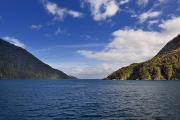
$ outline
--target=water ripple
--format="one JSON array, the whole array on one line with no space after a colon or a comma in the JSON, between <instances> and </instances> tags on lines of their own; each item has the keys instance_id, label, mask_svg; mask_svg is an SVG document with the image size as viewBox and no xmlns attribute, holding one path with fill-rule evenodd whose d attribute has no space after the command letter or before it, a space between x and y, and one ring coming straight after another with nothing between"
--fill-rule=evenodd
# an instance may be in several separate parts
<instances>
[{"instance_id":1,"label":"water ripple","mask_svg":"<svg viewBox=\"0 0 180 120\"><path fill-rule=\"evenodd\" d=\"M77 81L36 81L36 84L32 81L18 81L14 82L8 81L0 81L0 120L180 120L180 81L103 81L99 80L89 81L75 80Z\"/></svg>"}]
</instances>

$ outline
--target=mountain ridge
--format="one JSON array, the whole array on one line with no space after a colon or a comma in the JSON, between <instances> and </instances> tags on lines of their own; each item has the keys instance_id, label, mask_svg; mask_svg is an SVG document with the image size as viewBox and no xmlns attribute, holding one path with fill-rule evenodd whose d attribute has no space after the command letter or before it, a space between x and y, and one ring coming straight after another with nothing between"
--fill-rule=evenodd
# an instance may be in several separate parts
<instances>
[{"instance_id":1,"label":"mountain ridge","mask_svg":"<svg viewBox=\"0 0 180 120\"><path fill-rule=\"evenodd\" d=\"M171 51L176 49L180 47L180 34L172 40L167 43L159 52L157 55L163 54Z\"/></svg>"},{"instance_id":2,"label":"mountain ridge","mask_svg":"<svg viewBox=\"0 0 180 120\"><path fill-rule=\"evenodd\" d=\"M68 79L75 78L70 76L59 70L53 68L47 64L44 63L26 50L20 47L14 45L2 39L0 39L0 77L1 81L3 79L7 80L8 79L51 79L55 80L60 79Z\"/></svg>"},{"instance_id":3,"label":"mountain ridge","mask_svg":"<svg viewBox=\"0 0 180 120\"><path fill-rule=\"evenodd\" d=\"M159 52L156 56L149 60L141 63L138 63L132 64L126 67L124 67L112 73L112 74L105 78L105 79L114 80L112 79L119 80L169 80L176 79L180 80L180 35L179 35L165 45Z\"/></svg>"}]
</instances>

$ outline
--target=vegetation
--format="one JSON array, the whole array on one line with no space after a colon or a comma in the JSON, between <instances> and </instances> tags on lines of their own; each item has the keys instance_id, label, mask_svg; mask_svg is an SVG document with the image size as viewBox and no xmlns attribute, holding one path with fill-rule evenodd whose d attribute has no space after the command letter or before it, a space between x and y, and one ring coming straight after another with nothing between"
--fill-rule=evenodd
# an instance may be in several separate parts
<instances>
[{"instance_id":1,"label":"vegetation","mask_svg":"<svg viewBox=\"0 0 180 120\"><path fill-rule=\"evenodd\" d=\"M45 64L28 52L25 49L15 46L14 45L0 39L0 79L69 79L73 78L58 70L51 68L49 65Z\"/></svg>"},{"instance_id":2,"label":"vegetation","mask_svg":"<svg viewBox=\"0 0 180 120\"><path fill-rule=\"evenodd\" d=\"M145 80L166 80L179 79L180 81L180 35L174 39L167 44L154 58L145 62L136 64L133 64L127 67L122 68L113 73L106 78L107 79L127 80L138 80L136 79Z\"/></svg>"}]
</instances>

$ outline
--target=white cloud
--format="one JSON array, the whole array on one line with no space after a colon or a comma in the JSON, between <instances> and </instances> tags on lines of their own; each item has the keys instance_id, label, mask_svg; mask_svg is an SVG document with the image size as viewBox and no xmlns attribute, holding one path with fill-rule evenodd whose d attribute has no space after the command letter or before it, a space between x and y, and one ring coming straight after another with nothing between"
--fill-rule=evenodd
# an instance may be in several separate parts
<instances>
[{"instance_id":1,"label":"white cloud","mask_svg":"<svg viewBox=\"0 0 180 120\"><path fill-rule=\"evenodd\" d=\"M142 23L151 18L155 18L161 15L161 12L157 11L149 11L144 13L143 12L140 16L139 14L139 18L138 16L140 22Z\"/></svg>"},{"instance_id":2,"label":"white cloud","mask_svg":"<svg viewBox=\"0 0 180 120\"><path fill-rule=\"evenodd\" d=\"M5 36L7 37L4 37L2 38L10 43L15 45L16 46L23 48L25 48L25 44L23 43L19 40L13 37Z\"/></svg>"},{"instance_id":3,"label":"white cloud","mask_svg":"<svg viewBox=\"0 0 180 120\"><path fill-rule=\"evenodd\" d=\"M160 20L154 19L156 20L152 20L148 21L148 26L146 27L150 30L154 29L152 28L154 27L160 23Z\"/></svg>"},{"instance_id":4,"label":"white cloud","mask_svg":"<svg viewBox=\"0 0 180 120\"><path fill-rule=\"evenodd\" d=\"M99 21L106 20L106 19L111 17L117 14L120 9L118 4L116 0L86 0L82 2L84 2L90 4L91 12L92 15L94 20L97 21ZM124 2L126 2L125 0Z\"/></svg>"},{"instance_id":5,"label":"white cloud","mask_svg":"<svg viewBox=\"0 0 180 120\"><path fill-rule=\"evenodd\" d=\"M179 32L180 34L180 17L174 17L171 19L163 22L163 24L161 24L158 26L166 30L166 33L169 34L175 33Z\"/></svg>"},{"instance_id":6,"label":"white cloud","mask_svg":"<svg viewBox=\"0 0 180 120\"><path fill-rule=\"evenodd\" d=\"M159 4L163 4L168 2L172 0L158 0Z\"/></svg>"},{"instance_id":7,"label":"white cloud","mask_svg":"<svg viewBox=\"0 0 180 120\"><path fill-rule=\"evenodd\" d=\"M86 78L93 79L97 79L97 78L101 79L106 77L104 76L110 75L108 74L114 71L114 69L117 69L117 65L112 65L104 63L97 65L87 65L77 66L73 68L70 69L73 70L70 74L71 74L78 77L79 78L85 79ZM66 71L65 68L64 70Z\"/></svg>"},{"instance_id":8,"label":"white cloud","mask_svg":"<svg viewBox=\"0 0 180 120\"><path fill-rule=\"evenodd\" d=\"M121 6L122 5L127 3L131 0L123 0L121 1L120 2Z\"/></svg>"},{"instance_id":9,"label":"white cloud","mask_svg":"<svg viewBox=\"0 0 180 120\"><path fill-rule=\"evenodd\" d=\"M39 24L40 25L31 25L30 29L31 28L33 30L40 30L43 26Z\"/></svg>"},{"instance_id":10,"label":"white cloud","mask_svg":"<svg viewBox=\"0 0 180 120\"><path fill-rule=\"evenodd\" d=\"M172 3L176 3L178 1L176 0L157 0L154 4L152 8L153 9L157 9L161 8L161 12L165 7L166 9L167 5L170 5Z\"/></svg>"},{"instance_id":11,"label":"white cloud","mask_svg":"<svg viewBox=\"0 0 180 120\"><path fill-rule=\"evenodd\" d=\"M54 34L56 35L65 34L66 34L66 31L63 29L59 27L58 27Z\"/></svg>"},{"instance_id":12,"label":"white cloud","mask_svg":"<svg viewBox=\"0 0 180 120\"><path fill-rule=\"evenodd\" d=\"M103 63L99 64L83 63L62 63L64 64L58 63L54 63L56 64L52 63L52 65L50 62L50 65L55 68L58 69L59 69L70 75L72 75L78 78L83 79L101 79L113 72L114 70L118 69L119 65L120 64L114 64L116 63L111 64Z\"/></svg>"},{"instance_id":13,"label":"white cloud","mask_svg":"<svg viewBox=\"0 0 180 120\"><path fill-rule=\"evenodd\" d=\"M148 25L153 25L159 23L159 20L152 20L148 22L150 24Z\"/></svg>"},{"instance_id":14,"label":"white cloud","mask_svg":"<svg viewBox=\"0 0 180 120\"><path fill-rule=\"evenodd\" d=\"M137 0L138 5L141 5L146 6L149 2L149 0Z\"/></svg>"},{"instance_id":15,"label":"white cloud","mask_svg":"<svg viewBox=\"0 0 180 120\"><path fill-rule=\"evenodd\" d=\"M156 31L144 31L140 29L138 30L131 29L119 30L115 31L112 35L113 35L112 43L111 41L102 51L79 50L78 53L88 58L104 61L117 62L122 63L121 67L135 62L141 62L145 60L149 59L158 53L159 50L170 40L176 36L180 33L180 17L177 17L172 19L163 22L163 23L159 25L162 30L158 32Z\"/></svg>"},{"instance_id":16,"label":"white cloud","mask_svg":"<svg viewBox=\"0 0 180 120\"><path fill-rule=\"evenodd\" d=\"M54 18L56 19L60 19L60 20L64 19L64 17L68 15L74 17L74 18L78 18L82 16L83 14L80 12L72 10L66 8L62 8L60 7L55 3L51 2L47 0L43 0L43 4L48 12L56 17Z\"/></svg>"},{"instance_id":17,"label":"white cloud","mask_svg":"<svg viewBox=\"0 0 180 120\"><path fill-rule=\"evenodd\" d=\"M45 48L40 49L35 51L37 53L51 51L63 48L70 49L75 49L90 48L96 48L103 47L106 45L103 43L93 43L89 44L85 43L87 44L79 44L65 45L58 45Z\"/></svg>"}]
</instances>

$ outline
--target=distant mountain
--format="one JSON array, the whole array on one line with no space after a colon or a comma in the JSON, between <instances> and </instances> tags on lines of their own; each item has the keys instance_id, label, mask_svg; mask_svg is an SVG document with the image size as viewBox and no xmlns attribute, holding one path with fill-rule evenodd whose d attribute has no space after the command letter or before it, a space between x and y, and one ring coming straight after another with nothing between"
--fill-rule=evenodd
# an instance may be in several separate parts
<instances>
[{"instance_id":1,"label":"distant mountain","mask_svg":"<svg viewBox=\"0 0 180 120\"><path fill-rule=\"evenodd\" d=\"M106 78L104 79L114 80L112 79L123 80L171 80L176 79L180 80L180 35L179 35L168 43L167 44L157 55L150 60L146 61L147 62L131 64L130 66L124 67L116 71L110 75Z\"/></svg>"},{"instance_id":2,"label":"distant mountain","mask_svg":"<svg viewBox=\"0 0 180 120\"><path fill-rule=\"evenodd\" d=\"M47 79L51 80L62 79L73 79L76 77L72 77L67 75L61 71L51 68L50 66L44 63L28 52L24 49L20 47L18 47L12 44L1 39L0 40L0 79L6 80L19 79Z\"/></svg>"}]
</instances>

